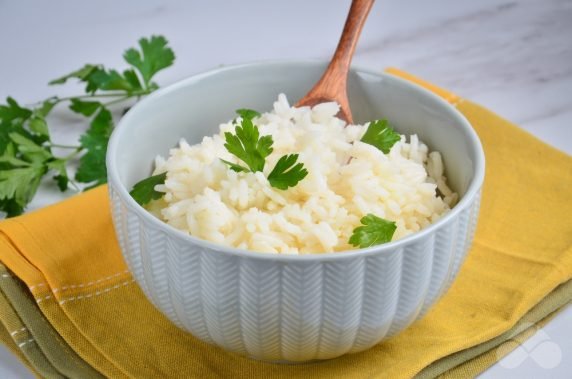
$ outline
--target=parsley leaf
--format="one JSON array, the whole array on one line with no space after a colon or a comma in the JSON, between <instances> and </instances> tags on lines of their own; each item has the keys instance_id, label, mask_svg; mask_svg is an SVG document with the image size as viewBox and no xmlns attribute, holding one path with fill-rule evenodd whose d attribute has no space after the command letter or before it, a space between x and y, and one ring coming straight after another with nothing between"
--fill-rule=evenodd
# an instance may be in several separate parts
<instances>
[{"instance_id":1,"label":"parsley leaf","mask_svg":"<svg viewBox=\"0 0 572 379\"><path fill-rule=\"evenodd\" d=\"M133 188L130 192L130 194L137 203L141 205L144 205L148 203L152 200L156 200L162 197L165 194L155 190L155 186L161 184L165 183L167 172L155 175L142 180L135 184Z\"/></svg>"},{"instance_id":2,"label":"parsley leaf","mask_svg":"<svg viewBox=\"0 0 572 379\"><path fill-rule=\"evenodd\" d=\"M14 217L19 215L23 213L24 211L24 206L23 206L17 202L14 198L10 198L2 199L0 197L0 211L4 212L6 213L6 217Z\"/></svg>"},{"instance_id":3,"label":"parsley leaf","mask_svg":"<svg viewBox=\"0 0 572 379\"><path fill-rule=\"evenodd\" d=\"M376 147L380 150L385 154L389 153L390 150L393 145L400 140L400 135L393 130L388 124L388 120L375 120L370 123L365 133L361 139L362 142L369 144Z\"/></svg>"},{"instance_id":4,"label":"parsley leaf","mask_svg":"<svg viewBox=\"0 0 572 379\"><path fill-rule=\"evenodd\" d=\"M37 116L44 118L49 114L54 107L59 101L57 97L50 97L42 102L42 105L33 112Z\"/></svg>"},{"instance_id":5,"label":"parsley leaf","mask_svg":"<svg viewBox=\"0 0 572 379\"><path fill-rule=\"evenodd\" d=\"M249 169L237 164L231 162L223 159L219 159L224 163L227 164L230 168L232 170L236 172L247 172L251 171Z\"/></svg>"},{"instance_id":6,"label":"parsley leaf","mask_svg":"<svg viewBox=\"0 0 572 379\"><path fill-rule=\"evenodd\" d=\"M129 78L124 77L116 70L107 70L101 65L94 65L88 64L83 67L64 76L49 82L50 85L63 84L72 78L77 78L81 82L86 83L85 91L92 94L99 90L107 91L112 90L127 91L125 92L130 93L141 88L141 86L134 85L134 82Z\"/></svg>"},{"instance_id":7,"label":"parsley leaf","mask_svg":"<svg viewBox=\"0 0 572 379\"><path fill-rule=\"evenodd\" d=\"M143 88L139 79L137 75L134 70L130 69L126 70L124 70L123 75L125 79L133 88L137 89L141 89ZM157 86L152 88L155 89L159 87Z\"/></svg>"},{"instance_id":8,"label":"parsley leaf","mask_svg":"<svg viewBox=\"0 0 572 379\"><path fill-rule=\"evenodd\" d=\"M29 119L28 128L32 135L30 137L34 140L39 143L43 143L50 140L50 135L46 117L51 111L57 103L59 99L52 97L42 102L42 105L38 108L34 109L31 118Z\"/></svg>"},{"instance_id":9,"label":"parsley leaf","mask_svg":"<svg viewBox=\"0 0 572 379\"><path fill-rule=\"evenodd\" d=\"M26 120L31 116L33 112L26 108L21 107L13 98L9 97L6 100L7 105L0 105L0 118L2 121L9 122L13 121L17 119Z\"/></svg>"},{"instance_id":10,"label":"parsley leaf","mask_svg":"<svg viewBox=\"0 0 572 379\"><path fill-rule=\"evenodd\" d=\"M122 91L129 95L141 92L142 95L150 91L144 91L137 76L133 70L125 70L122 75L118 70L107 70L101 65L87 65L81 69L73 72L61 78L51 81L50 84L62 84L71 78L77 78L82 82L86 83L85 92L93 94L98 90L105 91Z\"/></svg>"},{"instance_id":11,"label":"parsley leaf","mask_svg":"<svg viewBox=\"0 0 572 379\"><path fill-rule=\"evenodd\" d=\"M32 165L31 166L20 168L15 168L0 171L0 210L6 212L10 217L21 214L26 204L30 202L36 192L42 177L47 171L44 165Z\"/></svg>"},{"instance_id":12,"label":"parsley leaf","mask_svg":"<svg viewBox=\"0 0 572 379\"><path fill-rule=\"evenodd\" d=\"M146 87L149 88L151 84L152 77L159 71L173 64L175 57L174 52L167 46L167 42L165 38L161 36L151 36L151 39L143 38L139 40L141 51L139 51L133 48L127 50L123 56L126 62L128 63L138 70Z\"/></svg>"},{"instance_id":13,"label":"parsley leaf","mask_svg":"<svg viewBox=\"0 0 572 379\"><path fill-rule=\"evenodd\" d=\"M25 137L20 134L16 133L11 133L9 136L12 141L18 146L18 150L26 161L33 163L42 163L52 158L51 152L45 147L40 145L32 140Z\"/></svg>"},{"instance_id":14,"label":"parsley leaf","mask_svg":"<svg viewBox=\"0 0 572 379\"><path fill-rule=\"evenodd\" d=\"M88 78L89 85L93 86L94 89L107 90L122 90L130 93L138 88L133 87L132 83L121 75L117 70L111 70L107 71L103 69L96 69Z\"/></svg>"},{"instance_id":15,"label":"parsley leaf","mask_svg":"<svg viewBox=\"0 0 572 379\"><path fill-rule=\"evenodd\" d=\"M79 79L81 81L87 81L87 79L96 69L100 69L100 65L85 64L83 67L68 74L53 80L48 83L50 85L55 85L62 84L66 83L68 79L75 78Z\"/></svg>"},{"instance_id":16,"label":"parsley leaf","mask_svg":"<svg viewBox=\"0 0 572 379\"><path fill-rule=\"evenodd\" d=\"M105 163L105 159L108 141L113 128L113 122L111 114L107 109L102 107L92 121L90 127L87 132L80 137L80 145L88 151L80 158L80 164L75 177L78 182L85 183L91 183L90 189L107 182L107 171Z\"/></svg>"},{"instance_id":17,"label":"parsley leaf","mask_svg":"<svg viewBox=\"0 0 572 379\"><path fill-rule=\"evenodd\" d=\"M67 190L69 182L69 178L66 167L66 159L57 159L52 161L47 164L47 167L52 170L55 170L58 174L53 177L59 189L63 192Z\"/></svg>"},{"instance_id":18,"label":"parsley leaf","mask_svg":"<svg viewBox=\"0 0 572 379\"><path fill-rule=\"evenodd\" d=\"M260 113L254 110L242 108L237 110L236 109L236 113L244 119L252 119L256 117L260 117L261 115Z\"/></svg>"},{"instance_id":19,"label":"parsley leaf","mask_svg":"<svg viewBox=\"0 0 572 379\"><path fill-rule=\"evenodd\" d=\"M285 191L287 188L295 186L299 182L307 176L308 172L304 167L303 163L296 163L299 156L299 154L292 154L288 155L285 155L280 158L272 171L268 176L268 179L271 186Z\"/></svg>"},{"instance_id":20,"label":"parsley leaf","mask_svg":"<svg viewBox=\"0 0 572 379\"><path fill-rule=\"evenodd\" d=\"M36 116L35 116L29 120L29 129L36 134L42 139L42 142L48 140L49 138L49 132L47 123L44 117Z\"/></svg>"},{"instance_id":21,"label":"parsley leaf","mask_svg":"<svg viewBox=\"0 0 572 379\"><path fill-rule=\"evenodd\" d=\"M7 146L4 152L0 158L0 169L4 170L13 168L24 167L30 167L31 163L23 160L16 156L17 154L16 148L14 144L10 142Z\"/></svg>"},{"instance_id":22,"label":"parsley leaf","mask_svg":"<svg viewBox=\"0 0 572 379\"><path fill-rule=\"evenodd\" d=\"M70 99L70 107L69 105L70 110L83 115L87 117L91 116L103 105L99 102L89 101L84 101L76 98Z\"/></svg>"},{"instance_id":23,"label":"parsley leaf","mask_svg":"<svg viewBox=\"0 0 572 379\"><path fill-rule=\"evenodd\" d=\"M389 221L371 214L366 214L360 221L362 225L354 229L352 235L349 240L350 244L357 247L364 248L388 242L390 242L397 227L395 222Z\"/></svg>"},{"instance_id":24,"label":"parsley leaf","mask_svg":"<svg viewBox=\"0 0 572 379\"><path fill-rule=\"evenodd\" d=\"M0 155L4 152L9 143L11 143L10 134L15 132L29 136L29 134L25 131L24 126L25 122L32 116L33 112L31 110L21 107L13 98L9 97L6 100L6 105L0 104Z\"/></svg>"},{"instance_id":25,"label":"parsley leaf","mask_svg":"<svg viewBox=\"0 0 572 379\"><path fill-rule=\"evenodd\" d=\"M265 159L273 150L272 148L273 140L270 135L260 137L257 126L253 124L251 117L246 117L247 113L243 112L244 116L240 124L236 126L234 135L230 132L225 132L225 148L232 154L247 164L251 172L263 171L265 163Z\"/></svg>"}]
</instances>

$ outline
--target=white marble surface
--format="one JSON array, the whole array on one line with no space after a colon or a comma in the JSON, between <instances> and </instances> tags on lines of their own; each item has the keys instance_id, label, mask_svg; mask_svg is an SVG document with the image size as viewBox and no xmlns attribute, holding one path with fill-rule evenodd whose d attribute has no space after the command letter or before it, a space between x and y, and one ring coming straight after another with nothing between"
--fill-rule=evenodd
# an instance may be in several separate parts
<instances>
[{"instance_id":1,"label":"white marble surface","mask_svg":"<svg viewBox=\"0 0 572 379\"><path fill-rule=\"evenodd\" d=\"M55 94L75 94L80 87L53 88L44 85L51 79L89 62L122 67L121 53L141 36L163 34L168 38L177 54L176 65L158 76L158 80L163 86L184 77L221 65L272 59L328 59L336 44L349 2L325 0L264 1L260 0L222 1L145 0L136 2L59 0L55 1L0 0L0 98L10 95L26 104ZM558 149L572 155L572 0L492 0L470 1L448 0L377 1L372 11L356 53L353 64L373 69L397 66L482 104L517 124ZM482 378L530 378L537 377L570 378L572 370L572 306L568 308L542 330L527 348L529 353L515 352L481 375ZM77 119L60 113L55 117L54 139L61 143L75 142L81 129ZM0 348L0 377L31 377L4 348ZM69 195L60 195L52 184L45 184L31 206L37 208ZM562 355L554 368L547 368L558 354L547 348L546 341L554 343Z\"/></svg>"}]
</instances>

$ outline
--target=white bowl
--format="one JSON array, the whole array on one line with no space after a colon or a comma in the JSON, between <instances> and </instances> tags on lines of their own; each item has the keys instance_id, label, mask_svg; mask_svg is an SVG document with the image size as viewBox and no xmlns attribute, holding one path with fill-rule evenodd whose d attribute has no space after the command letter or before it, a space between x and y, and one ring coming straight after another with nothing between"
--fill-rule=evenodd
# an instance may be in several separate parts
<instances>
[{"instance_id":1,"label":"white bowl","mask_svg":"<svg viewBox=\"0 0 572 379\"><path fill-rule=\"evenodd\" d=\"M359 123L379 118L387 118L401 134L417 134L430 148L442 152L450 185L462 196L459 203L443 218L421 231L397 241L365 249L339 253L299 256L264 254L226 247L195 238L173 228L154 217L136 203L128 194L133 184L150 174L154 156L165 155L183 137L192 144L217 131L219 124L232 118L235 108L249 108L268 111L281 91L293 102L304 94L320 76L326 64L307 62L270 62L227 67L194 76L158 91L136 105L123 118L113 133L107 152L109 187L114 224L124 257L132 274L150 301L175 324L202 340L235 352L263 360L296 362L337 357L344 354L362 351L399 332L421 317L447 289L454 279L471 245L478 214L480 192L484 175L484 155L478 138L468 122L455 108L425 89L391 75L356 69L351 72L349 79L349 96L355 121Z\"/></svg>"}]
</instances>

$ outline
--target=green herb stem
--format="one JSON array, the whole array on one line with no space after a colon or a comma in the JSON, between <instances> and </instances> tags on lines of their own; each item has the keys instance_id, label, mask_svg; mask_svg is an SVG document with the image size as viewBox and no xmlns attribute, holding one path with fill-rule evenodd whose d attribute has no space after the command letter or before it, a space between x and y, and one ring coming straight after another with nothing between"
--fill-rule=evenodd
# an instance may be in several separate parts
<instances>
[{"instance_id":1,"label":"green herb stem","mask_svg":"<svg viewBox=\"0 0 572 379\"><path fill-rule=\"evenodd\" d=\"M75 151L68 155L62 158L61 159L65 161L68 161L78 156L84 149L81 147L77 147Z\"/></svg>"},{"instance_id":2,"label":"green herb stem","mask_svg":"<svg viewBox=\"0 0 572 379\"><path fill-rule=\"evenodd\" d=\"M76 181L72 179L69 179L69 183L73 188L76 192L81 192L81 189Z\"/></svg>"},{"instance_id":3,"label":"green herb stem","mask_svg":"<svg viewBox=\"0 0 572 379\"><path fill-rule=\"evenodd\" d=\"M138 96L144 96L149 94L152 92L149 90L138 90L140 91L126 92L107 93L97 94L93 94L74 96L58 98L57 102L69 101L73 99L80 99L99 98L122 97L128 98Z\"/></svg>"},{"instance_id":4,"label":"green herb stem","mask_svg":"<svg viewBox=\"0 0 572 379\"><path fill-rule=\"evenodd\" d=\"M121 98L110 101L104 104L105 106L109 106L115 104L128 100L136 95L126 95L128 96L121 97Z\"/></svg>"},{"instance_id":5,"label":"green herb stem","mask_svg":"<svg viewBox=\"0 0 572 379\"><path fill-rule=\"evenodd\" d=\"M74 145L76 146L69 145L57 144L53 143L49 143L48 146L53 148L70 149L81 149L81 146L80 146Z\"/></svg>"},{"instance_id":6,"label":"green herb stem","mask_svg":"<svg viewBox=\"0 0 572 379\"><path fill-rule=\"evenodd\" d=\"M119 92L107 93L91 94L72 96L57 98L59 97L51 97L39 102L33 103L33 105L37 105L42 104L46 101L53 100L54 105L73 100L89 99L108 98L119 97L124 100L134 97L141 98L139 97L144 96L150 94L152 90L147 89L143 90L129 92Z\"/></svg>"}]
</instances>

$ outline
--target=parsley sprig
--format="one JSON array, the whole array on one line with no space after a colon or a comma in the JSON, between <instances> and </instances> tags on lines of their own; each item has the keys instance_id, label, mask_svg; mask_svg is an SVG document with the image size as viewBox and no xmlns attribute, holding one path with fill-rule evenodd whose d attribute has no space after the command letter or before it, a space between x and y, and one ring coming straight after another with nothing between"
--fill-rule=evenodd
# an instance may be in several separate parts
<instances>
[{"instance_id":1,"label":"parsley sprig","mask_svg":"<svg viewBox=\"0 0 572 379\"><path fill-rule=\"evenodd\" d=\"M59 85L73 79L85 84L85 94L68 97L51 97L28 107L21 106L15 99L8 97L5 104L0 104L0 216L3 212L9 217L20 215L36 193L43 177L51 174L61 192L66 191L70 185L77 189L81 187L88 189L106 182L105 156L109 137L114 126L112 113L108 107L147 95L159 87L152 79L159 71L173 64L175 57L165 38L160 36L139 39L139 48L130 48L122 55L129 67L121 72L114 69L109 69L100 64L88 64L49 83L51 85ZM56 105L67 103L71 111L88 119L90 125L86 132L81 135L78 145L70 146L56 143L51 138L48 117ZM61 156L53 152L54 148L69 150L69 153ZM70 166L79 163L75 176L70 175Z\"/></svg>"},{"instance_id":2,"label":"parsley sprig","mask_svg":"<svg viewBox=\"0 0 572 379\"><path fill-rule=\"evenodd\" d=\"M135 184L133 188L130 192L130 194L136 202L142 205L149 203L152 200L156 200L162 197L165 194L155 190L155 186L160 184L164 184L166 179L167 173L157 174L142 180Z\"/></svg>"},{"instance_id":3,"label":"parsley sprig","mask_svg":"<svg viewBox=\"0 0 572 379\"><path fill-rule=\"evenodd\" d=\"M400 140L400 135L392 129L389 125L387 120L375 120L370 123L365 133L361 139L362 142L369 144L376 147L385 154L389 153L393 145Z\"/></svg>"},{"instance_id":4,"label":"parsley sprig","mask_svg":"<svg viewBox=\"0 0 572 379\"><path fill-rule=\"evenodd\" d=\"M248 168L225 161L224 162L230 165L234 171L254 172L263 171L266 159L273 151L272 145L274 141L270 135L260 137L258 128L254 124L252 120L258 113L254 111L241 109L236 112L241 116L242 120L239 125L235 120L235 134L228 132L224 133L226 143L224 145L228 152L234 155L246 164Z\"/></svg>"},{"instance_id":5,"label":"parsley sprig","mask_svg":"<svg viewBox=\"0 0 572 379\"><path fill-rule=\"evenodd\" d=\"M349 240L349 243L355 247L364 248L388 242L390 242L396 229L396 223L371 214L366 214L360 221L362 225L354 229L352 235Z\"/></svg>"},{"instance_id":6,"label":"parsley sprig","mask_svg":"<svg viewBox=\"0 0 572 379\"><path fill-rule=\"evenodd\" d=\"M229 166L231 170L238 172L252 172L263 171L266 159L273 151L273 139L271 135L260 136L257 126L253 123L253 118L261 116L258 112L247 109L240 109L236 111L241 117L241 121L234 120L235 128L235 134L229 132L225 132L225 147L227 151L235 156L246 164L249 168L224 160L220 159ZM297 163L300 154L288 154L281 157L277 162L275 166L268 176L268 180L271 186L278 189L285 190L296 185L308 175L308 171L304 167L303 163Z\"/></svg>"},{"instance_id":7,"label":"parsley sprig","mask_svg":"<svg viewBox=\"0 0 572 379\"><path fill-rule=\"evenodd\" d=\"M307 176L308 172L304 167L303 163L296 163L299 156L298 154L283 155L277 162L274 168L268 176L268 180L271 186L283 190L296 185L300 181Z\"/></svg>"}]
</instances>

